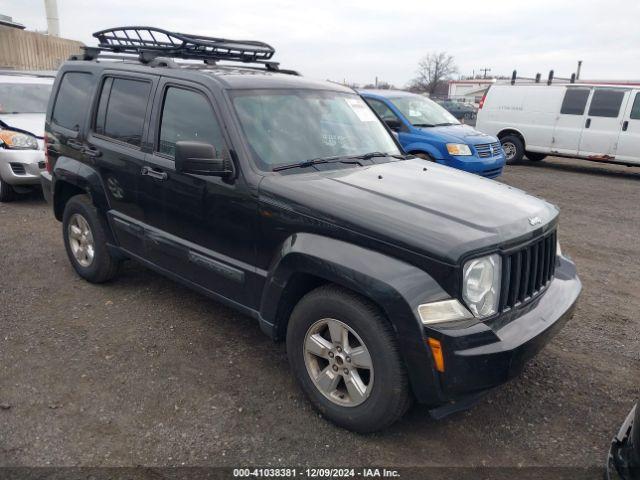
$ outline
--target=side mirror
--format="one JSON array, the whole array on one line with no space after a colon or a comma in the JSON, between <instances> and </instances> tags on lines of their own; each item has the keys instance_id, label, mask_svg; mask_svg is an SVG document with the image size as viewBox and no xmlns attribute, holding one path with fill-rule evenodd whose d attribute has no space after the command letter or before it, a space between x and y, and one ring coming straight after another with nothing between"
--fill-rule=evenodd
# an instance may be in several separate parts
<instances>
[{"instance_id":1,"label":"side mirror","mask_svg":"<svg viewBox=\"0 0 640 480\"><path fill-rule=\"evenodd\" d=\"M234 172L233 165L229 152L225 149L222 153L222 158L218 158L215 149L213 145L201 142L187 141L177 141L175 149L175 168L176 172L203 175L223 177L231 176Z\"/></svg>"},{"instance_id":2,"label":"side mirror","mask_svg":"<svg viewBox=\"0 0 640 480\"><path fill-rule=\"evenodd\" d=\"M397 131L401 130L402 126L402 124L399 120L394 118L395 119L386 119L385 122L388 127L393 131L397 132Z\"/></svg>"}]
</instances>

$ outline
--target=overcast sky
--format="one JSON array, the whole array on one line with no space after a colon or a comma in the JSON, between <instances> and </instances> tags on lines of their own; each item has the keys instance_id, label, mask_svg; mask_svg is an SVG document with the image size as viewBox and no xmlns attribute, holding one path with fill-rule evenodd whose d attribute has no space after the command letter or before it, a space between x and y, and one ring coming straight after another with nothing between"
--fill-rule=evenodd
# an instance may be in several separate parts
<instances>
[{"instance_id":1,"label":"overcast sky","mask_svg":"<svg viewBox=\"0 0 640 480\"><path fill-rule=\"evenodd\" d=\"M570 76L579 60L583 60L582 79L640 79L640 3L636 0L575 1L541 0L524 1L504 0L411 1L255 0L58 0L62 36L94 45L93 31L120 25L150 25L177 31L232 38L262 40L276 47L275 60L310 77L365 84L373 82L375 77L402 87L414 76L418 60L428 52L445 51L454 56L461 74L470 75L481 68L491 68L491 73L508 75L516 68L520 76L532 76L541 71L544 78L552 67L558 76ZM44 0L0 0L0 13L11 16L29 29L46 30Z\"/></svg>"}]
</instances>

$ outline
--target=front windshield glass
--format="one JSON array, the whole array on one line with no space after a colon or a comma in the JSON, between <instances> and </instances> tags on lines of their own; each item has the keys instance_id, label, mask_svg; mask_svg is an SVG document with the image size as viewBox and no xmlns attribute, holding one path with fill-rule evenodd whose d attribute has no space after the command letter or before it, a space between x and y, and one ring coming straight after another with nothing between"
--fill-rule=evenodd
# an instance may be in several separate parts
<instances>
[{"instance_id":1,"label":"front windshield glass","mask_svg":"<svg viewBox=\"0 0 640 480\"><path fill-rule=\"evenodd\" d=\"M261 169L271 171L274 167L321 158L361 155L373 152L380 152L395 155L401 154L393 139L366 103L357 95L326 91L310 90L253 90L234 92L233 103L248 142Z\"/></svg>"},{"instance_id":2,"label":"front windshield glass","mask_svg":"<svg viewBox=\"0 0 640 480\"><path fill-rule=\"evenodd\" d=\"M429 99L417 95L415 96L408 96L393 98L390 99L412 125L418 127L426 127L450 125L456 125L460 123L456 118L441 106Z\"/></svg>"},{"instance_id":3,"label":"front windshield glass","mask_svg":"<svg viewBox=\"0 0 640 480\"><path fill-rule=\"evenodd\" d=\"M52 85L48 84L12 83L0 83L0 114L31 113L45 113L46 111Z\"/></svg>"}]
</instances>

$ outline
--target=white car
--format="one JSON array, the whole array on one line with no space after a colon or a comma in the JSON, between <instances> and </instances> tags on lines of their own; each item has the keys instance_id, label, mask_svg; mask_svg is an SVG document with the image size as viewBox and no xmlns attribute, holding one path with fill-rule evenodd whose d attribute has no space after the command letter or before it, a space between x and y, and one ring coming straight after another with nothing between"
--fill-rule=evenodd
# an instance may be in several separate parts
<instances>
[{"instance_id":1,"label":"white car","mask_svg":"<svg viewBox=\"0 0 640 480\"><path fill-rule=\"evenodd\" d=\"M35 73L0 71L0 202L12 201L18 193L25 192L40 184L40 171L45 168L45 157L43 137L47 105L54 80L54 76Z\"/></svg>"},{"instance_id":2,"label":"white car","mask_svg":"<svg viewBox=\"0 0 640 480\"><path fill-rule=\"evenodd\" d=\"M485 133L496 136L501 140L508 163L520 161L525 154L530 160L538 161L549 155L572 157L590 160L635 165L640 165L640 84L585 84L551 85L542 84L524 85L499 84L491 86L482 101L477 118L476 128Z\"/></svg>"}]
</instances>

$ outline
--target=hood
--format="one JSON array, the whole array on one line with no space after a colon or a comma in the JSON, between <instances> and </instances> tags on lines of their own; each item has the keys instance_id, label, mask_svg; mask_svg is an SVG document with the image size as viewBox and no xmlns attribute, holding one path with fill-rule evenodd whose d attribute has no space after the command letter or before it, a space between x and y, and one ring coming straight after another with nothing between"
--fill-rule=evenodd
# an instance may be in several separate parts
<instances>
[{"instance_id":1,"label":"hood","mask_svg":"<svg viewBox=\"0 0 640 480\"><path fill-rule=\"evenodd\" d=\"M19 114L0 114L0 122L4 123L7 127L24 131L41 138L44 134L45 124L45 113L21 113Z\"/></svg>"},{"instance_id":2,"label":"hood","mask_svg":"<svg viewBox=\"0 0 640 480\"><path fill-rule=\"evenodd\" d=\"M464 143L473 145L491 143L499 141L494 137L481 132L468 125L461 124L457 125L453 125L436 127L423 127L418 129L425 133L435 135L444 142L449 143Z\"/></svg>"},{"instance_id":3,"label":"hood","mask_svg":"<svg viewBox=\"0 0 640 480\"><path fill-rule=\"evenodd\" d=\"M532 237L542 232L559 214L555 206L512 187L455 169L436 164L427 164L419 158L369 166L319 172L266 176L260 185L261 200L292 208L298 212L415 252L450 263L458 263L462 256L474 251Z\"/></svg>"}]
</instances>

